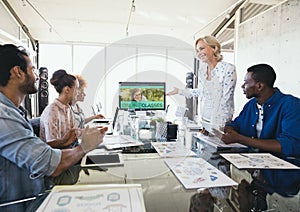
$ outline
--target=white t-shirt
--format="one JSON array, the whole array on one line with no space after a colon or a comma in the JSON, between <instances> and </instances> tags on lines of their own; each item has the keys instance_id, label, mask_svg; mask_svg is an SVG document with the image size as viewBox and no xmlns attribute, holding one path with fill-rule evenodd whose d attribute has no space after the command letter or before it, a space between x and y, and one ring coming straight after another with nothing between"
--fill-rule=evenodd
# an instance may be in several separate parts
<instances>
[{"instance_id":1,"label":"white t-shirt","mask_svg":"<svg viewBox=\"0 0 300 212\"><path fill-rule=\"evenodd\" d=\"M257 134L257 138L259 138L263 127L263 105L259 105L257 102L257 105L259 113L258 120L256 126Z\"/></svg>"}]
</instances>

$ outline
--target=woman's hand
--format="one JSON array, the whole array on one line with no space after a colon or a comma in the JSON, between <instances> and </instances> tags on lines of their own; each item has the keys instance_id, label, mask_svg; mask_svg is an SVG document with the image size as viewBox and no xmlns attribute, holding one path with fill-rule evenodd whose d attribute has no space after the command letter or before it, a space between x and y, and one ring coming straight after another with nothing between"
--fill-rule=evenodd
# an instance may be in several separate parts
<instances>
[{"instance_id":1,"label":"woman's hand","mask_svg":"<svg viewBox=\"0 0 300 212\"><path fill-rule=\"evenodd\" d=\"M98 114L94 116L94 119L105 119L105 116L101 114Z\"/></svg>"}]
</instances>

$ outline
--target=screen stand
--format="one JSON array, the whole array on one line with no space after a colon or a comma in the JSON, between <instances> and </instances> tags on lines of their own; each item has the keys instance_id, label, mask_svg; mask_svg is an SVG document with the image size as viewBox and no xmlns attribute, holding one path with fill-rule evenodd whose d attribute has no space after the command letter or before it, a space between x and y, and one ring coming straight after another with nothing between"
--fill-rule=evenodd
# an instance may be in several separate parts
<instances>
[{"instance_id":1,"label":"screen stand","mask_svg":"<svg viewBox=\"0 0 300 212\"><path fill-rule=\"evenodd\" d=\"M132 116L137 114L136 113L134 109L128 109L128 116Z\"/></svg>"},{"instance_id":2,"label":"screen stand","mask_svg":"<svg viewBox=\"0 0 300 212\"><path fill-rule=\"evenodd\" d=\"M155 112L151 111L146 111L146 116L152 117L155 116Z\"/></svg>"},{"instance_id":3,"label":"screen stand","mask_svg":"<svg viewBox=\"0 0 300 212\"><path fill-rule=\"evenodd\" d=\"M128 109L128 115L129 117L138 116L136 117L146 116L146 114L147 116L146 111L137 111L133 109Z\"/></svg>"},{"instance_id":4,"label":"screen stand","mask_svg":"<svg viewBox=\"0 0 300 212\"><path fill-rule=\"evenodd\" d=\"M146 116L146 114L147 116L146 111L135 111L136 115L140 117L142 116Z\"/></svg>"}]
</instances>

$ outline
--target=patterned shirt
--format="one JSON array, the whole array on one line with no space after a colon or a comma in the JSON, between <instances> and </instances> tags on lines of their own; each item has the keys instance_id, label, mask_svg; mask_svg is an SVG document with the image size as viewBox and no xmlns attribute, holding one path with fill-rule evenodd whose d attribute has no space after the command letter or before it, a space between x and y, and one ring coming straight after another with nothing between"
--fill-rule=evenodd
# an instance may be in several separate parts
<instances>
[{"instance_id":1,"label":"patterned shirt","mask_svg":"<svg viewBox=\"0 0 300 212\"><path fill-rule=\"evenodd\" d=\"M202 63L199 69L198 74L198 88L194 89L188 89L178 92L189 98L198 97L199 109L198 113L202 119L220 127L224 127L225 123L232 120L232 118L234 111L234 92L237 78L236 74L235 65L222 61L217 63L216 67L212 70L211 75L211 80L207 80L207 67L208 67L206 63Z\"/></svg>"},{"instance_id":2,"label":"patterned shirt","mask_svg":"<svg viewBox=\"0 0 300 212\"><path fill-rule=\"evenodd\" d=\"M72 111L73 111L76 124L76 127L82 129L84 128L85 122L85 116L82 109L80 108L78 104L75 104L72 108L71 106Z\"/></svg>"},{"instance_id":3,"label":"patterned shirt","mask_svg":"<svg viewBox=\"0 0 300 212\"><path fill-rule=\"evenodd\" d=\"M40 123L40 137L43 141L47 142L58 139L62 138L68 131L77 126L75 124L75 119L73 113L70 106L69 105L65 105L62 103L57 99L55 99L54 102L46 107L41 116Z\"/></svg>"}]
</instances>

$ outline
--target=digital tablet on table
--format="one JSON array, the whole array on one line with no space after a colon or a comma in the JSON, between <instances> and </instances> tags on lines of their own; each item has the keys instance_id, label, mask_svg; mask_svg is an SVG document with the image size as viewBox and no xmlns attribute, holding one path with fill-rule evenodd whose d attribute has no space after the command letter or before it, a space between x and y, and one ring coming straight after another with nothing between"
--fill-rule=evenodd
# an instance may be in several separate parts
<instances>
[{"instance_id":1,"label":"digital tablet on table","mask_svg":"<svg viewBox=\"0 0 300 212\"><path fill-rule=\"evenodd\" d=\"M121 154L119 153L112 153L106 154L108 153L96 154L92 152L84 156L81 162L81 166L84 167L93 167L97 166L102 167L116 166L120 166L124 164L124 162Z\"/></svg>"}]
</instances>

